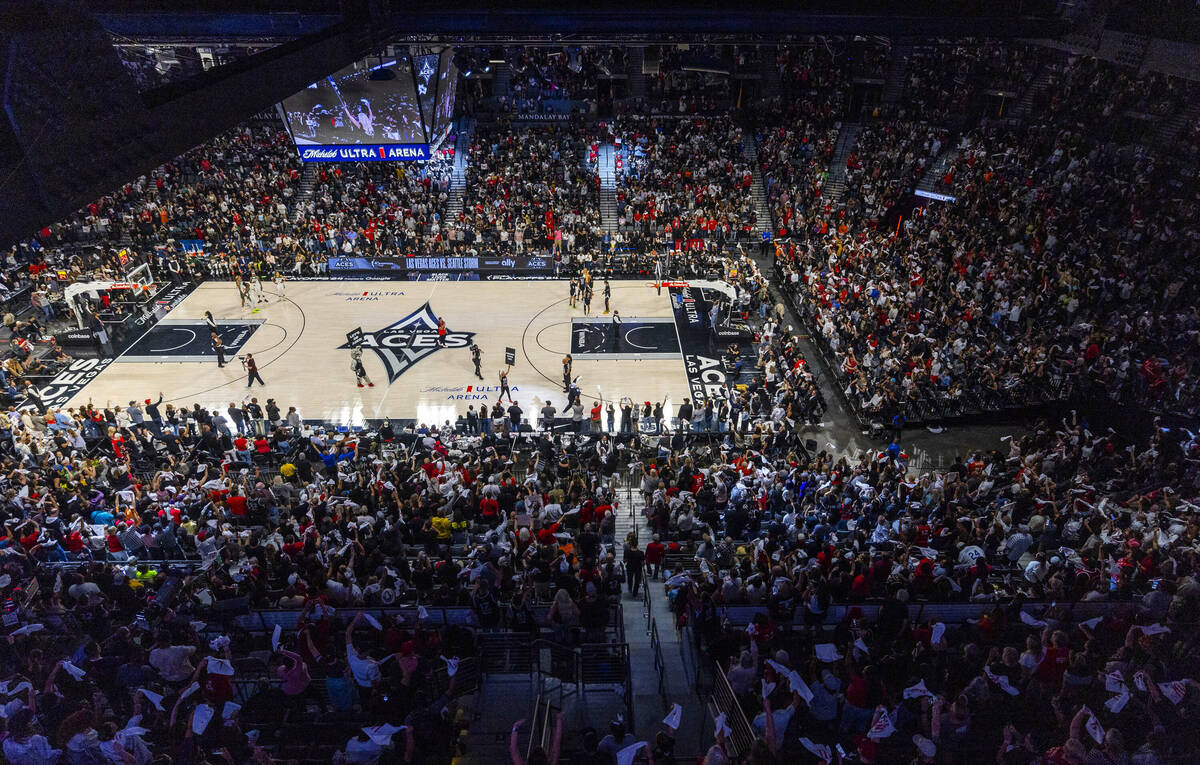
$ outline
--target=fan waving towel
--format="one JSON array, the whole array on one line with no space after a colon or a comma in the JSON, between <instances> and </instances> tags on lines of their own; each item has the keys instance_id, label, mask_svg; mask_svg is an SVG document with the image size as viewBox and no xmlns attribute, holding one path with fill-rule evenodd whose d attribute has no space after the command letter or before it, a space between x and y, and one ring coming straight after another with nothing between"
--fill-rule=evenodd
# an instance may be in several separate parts
<instances>
[{"instance_id":1,"label":"fan waving towel","mask_svg":"<svg viewBox=\"0 0 1200 765\"><path fill-rule=\"evenodd\" d=\"M677 731L681 722L682 712L682 708L680 704L674 703L671 710L663 721L663 724Z\"/></svg>"}]
</instances>

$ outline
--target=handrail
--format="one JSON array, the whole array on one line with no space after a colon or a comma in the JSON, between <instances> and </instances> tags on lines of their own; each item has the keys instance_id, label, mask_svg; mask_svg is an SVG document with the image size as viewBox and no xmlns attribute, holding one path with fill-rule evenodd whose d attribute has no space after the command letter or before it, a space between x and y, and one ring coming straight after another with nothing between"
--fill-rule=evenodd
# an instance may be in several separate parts
<instances>
[{"instance_id":1,"label":"handrail","mask_svg":"<svg viewBox=\"0 0 1200 765\"><path fill-rule=\"evenodd\" d=\"M662 643L657 628L656 620L651 619L650 635L654 666L657 677L657 685L660 698L665 702L666 698L665 687L665 660L663 656Z\"/></svg>"},{"instance_id":2,"label":"handrail","mask_svg":"<svg viewBox=\"0 0 1200 765\"><path fill-rule=\"evenodd\" d=\"M749 752L756 737L754 731L729 683L724 671L714 660L713 665L714 683L710 703L720 712L724 713L731 732L726 739L731 757L736 758Z\"/></svg>"}]
</instances>

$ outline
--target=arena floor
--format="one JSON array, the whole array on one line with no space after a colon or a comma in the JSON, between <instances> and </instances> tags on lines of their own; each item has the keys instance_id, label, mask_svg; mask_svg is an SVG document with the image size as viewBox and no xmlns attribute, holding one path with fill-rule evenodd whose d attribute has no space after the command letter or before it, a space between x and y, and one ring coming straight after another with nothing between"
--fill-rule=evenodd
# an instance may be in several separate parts
<instances>
[{"instance_id":1,"label":"arena floor","mask_svg":"<svg viewBox=\"0 0 1200 765\"><path fill-rule=\"evenodd\" d=\"M230 282L205 282L69 401L68 407L87 403L123 405L163 393L167 403L223 408L250 395L275 398L282 408L295 405L305 419L350 424L382 418L441 423L497 397L507 347L514 348L516 361L508 378L514 397L531 419L548 399L562 411L562 356L573 349L574 367L588 409L600 390L606 400L628 395L636 401L661 401L668 395L674 408L690 390L669 292L638 281L612 281L612 307L622 314L622 330L614 340L610 318L603 315L602 285L597 285L591 318L568 306L567 282L440 282L310 281L288 283L283 297L270 288L264 306L243 308ZM237 359L219 369L203 321L205 310L213 312L226 345L254 355L266 386L247 389L245 372ZM346 334L360 327L368 345L362 358L375 388L356 387ZM445 318L451 347L437 348L430 335L438 317ZM483 381L474 377L469 347L473 341L483 350Z\"/></svg>"}]
</instances>

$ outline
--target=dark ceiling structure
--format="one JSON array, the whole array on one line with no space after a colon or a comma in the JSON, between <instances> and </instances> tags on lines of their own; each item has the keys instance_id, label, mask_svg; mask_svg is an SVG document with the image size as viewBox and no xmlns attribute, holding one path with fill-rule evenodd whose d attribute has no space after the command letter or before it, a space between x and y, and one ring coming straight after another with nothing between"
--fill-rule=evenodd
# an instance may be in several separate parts
<instances>
[{"instance_id":1,"label":"dark ceiling structure","mask_svg":"<svg viewBox=\"0 0 1200 765\"><path fill-rule=\"evenodd\" d=\"M579 7L549 2L510 2L498 10L485 3L422 4L365 0L234 0L160 2L156 0L9 0L0 11L0 35L4 114L0 122L0 171L5 193L0 196L0 246L16 242L274 104L293 93L389 43L548 43L780 42L794 36L859 34L916 37L1054 37L1062 31L1047 2L897 2L843 0L837 3L744 3L730 9L729 4L661 2L652 4L593 2ZM113 49L113 38L148 43L218 44L226 42L274 44L269 49L182 81L140 92Z\"/></svg>"}]
</instances>

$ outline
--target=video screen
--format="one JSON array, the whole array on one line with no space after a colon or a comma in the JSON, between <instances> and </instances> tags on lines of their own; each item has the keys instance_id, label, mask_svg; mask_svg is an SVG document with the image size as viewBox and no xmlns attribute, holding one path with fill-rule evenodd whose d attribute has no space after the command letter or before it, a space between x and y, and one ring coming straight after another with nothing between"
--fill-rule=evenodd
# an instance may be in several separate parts
<instances>
[{"instance_id":1,"label":"video screen","mask_svg":"<svg viewBox=\"0 0 1200 765\"><path fill-rule=\"evenodd\" d=\"M284 100L283 108L296 145L421 144L429 142L428 127L422 119L410 63L404 59L393 59L375 63L359 63L343 69Z\"/></svg>"},{"instance_id":2,"label":"video screen","mask_svg":"<svg viewBox=\"0 0 1200 765\"><path fill-rule=\"evenodd\" d=\"M432 136L436 110L437 86L436 77L439 65L439 56L436 54L416 55L413 60L417 93L424 125L429 135Z\"/></svg>"},{"instance_id":3,"label":"video screen","mask_svg":"<svg viewBox=\"0 0 1200 765\"><path fill-rule=\"evenodd\" d=\"M437 102L435 124L440 129L449 123L453 118L457 82L458 78L458 69L453 63L453 50L447 50L442 53L438 72L437 95Z\"/></svg>"}]
</instances>

